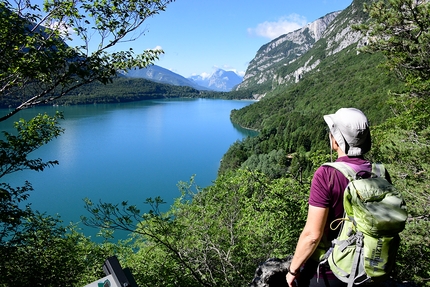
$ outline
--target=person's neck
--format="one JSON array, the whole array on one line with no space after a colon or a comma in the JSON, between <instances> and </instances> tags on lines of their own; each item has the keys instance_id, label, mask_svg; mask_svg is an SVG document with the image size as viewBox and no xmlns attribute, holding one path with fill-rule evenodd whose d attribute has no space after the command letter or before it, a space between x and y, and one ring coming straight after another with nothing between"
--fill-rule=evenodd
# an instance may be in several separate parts
<instances>
[{"instance_id":1,"label":"person's neck","mask_svg":"<svg viewBox=\"0 0 430 287\"><path fill-rule=\"evenodd\" d=\"M338 158L346 156L348 156L344 153L346 152L343 152L340 148L337 150Z\"/></svg>"},{"instance_id":2,"label":"person's neck","mask_svg":"<svg viewBox=\"0 0 430 287\"><path fill-rule=\"evenodd\" d=\"M364 159L364 156L363 155L353 156L349 156L344 153L342 154L338 154L338 158L344 157L353 158L359 158Z\"/></svg>"}]
</instances>

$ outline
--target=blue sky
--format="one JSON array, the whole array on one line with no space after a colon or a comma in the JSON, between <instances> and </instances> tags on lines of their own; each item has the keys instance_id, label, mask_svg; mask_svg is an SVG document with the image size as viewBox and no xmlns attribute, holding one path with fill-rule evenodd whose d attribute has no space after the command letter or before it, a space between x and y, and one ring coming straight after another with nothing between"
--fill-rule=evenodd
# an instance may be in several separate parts
<instances>
[{"instance_id":1,"label":"blue sky","mask_svg":"<svg viewBox=\"0 0 430 287\"><path fill-rule=\"evenodd\" d=\"M344 9L350 5L353 0L225 0L178 0L167 5L167 10L146 20L141 27L145 33L136 40L117 45L114 50L128 50L131 46L136 53L144 50L160 48L165 52L155 64L186 77L194 75L209 75L218 68L234 71L243 76L249 63L254 57L261 46L281 35L298 29L328 13ZM44 0L30 0L39 4Z\"/></svg>"},{"instance_id":2,"label":"blue sky","mask_svg":"<svg viewBox=\"0 0 430 287\"><path fill-rule=\"evenodd\" d=\"M161 47L165 53L155 64L170 70L185 77L204 73L211 74L215 68L221 68L225 70L234 70L243 74L260 47L280 35L297 29L331 12L344 9L351 4L352 0L267 0L263 1L249 0L178 0L168 5L165 11L145 21L144 26L147 32L134 42L126 43L137 51L150 48Z\"/></svg>"}]
</instances>

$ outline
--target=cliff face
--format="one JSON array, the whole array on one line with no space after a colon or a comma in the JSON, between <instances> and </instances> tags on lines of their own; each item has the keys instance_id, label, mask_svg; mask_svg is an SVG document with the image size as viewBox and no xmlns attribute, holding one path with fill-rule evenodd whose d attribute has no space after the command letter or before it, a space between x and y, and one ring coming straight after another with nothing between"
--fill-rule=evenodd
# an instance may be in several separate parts
<instances>
[{"instance_id":1,"label":"cliff face","mask_svg":"<svg viewBox=\"0 0 430 287\"><path fill-rule=\"evenodd\" d=\"M253 97L258 98L264 96L268 92L280 85L287 85L291 83L297 82L308 72L317 68L321 61L351 46L358 47L365 41L360 33L352 28L353 25L365 22L368 16L363 12L363 4L366 0L355 0L344 10L330 13L322 17L302 28L293 32L283 35L263 46L259 49L254 59L250 62L242 83L235 90L253 89L260 92Z\"/></svg>"},{"instance_id":2,"label":"cliff face","mask_svg":"<svg viewBox=\"0 0 430 287\"><path fill-rule=\"evenodd\" d=\"M260 48L255 57L250 63L248 67L242 83L237 88L237 90L247 88L253 85L259 85L271 82L279 67L285 65L298 58L311 49L315 43L320 39L330 23L333 21L340 12L333 12L313 22L302 28L290 33L281 36L265 45Z\"/></svg>"}]
</instances>

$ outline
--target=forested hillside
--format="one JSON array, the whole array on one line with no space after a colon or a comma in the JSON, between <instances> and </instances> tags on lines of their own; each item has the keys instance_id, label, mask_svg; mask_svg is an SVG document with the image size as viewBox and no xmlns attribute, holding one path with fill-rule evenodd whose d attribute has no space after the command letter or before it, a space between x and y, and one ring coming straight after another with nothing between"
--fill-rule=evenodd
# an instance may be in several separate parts
<instances>
[{"instance_id":1,"label":"forested hillside","mask_svg":"<svg viewBox=\"0 0 430 287\"><path fill-rule=\"evenodd\" d=\"M383 0L366 10L375 22L363 21L362 26L357 22L356 30L370 37L360 40L367 44L361 47L353 44L334 54L330 54L321 51L329 41L323 38L307 53L324 55L316 68L304 74L298 83L279 84L260 101L239 111L233 111L231 117L234 122L243 126L259 130L260 136L234 143L224 157L220 169L220 175L239 168L260 171L273 178L292 178L308 184L315 169L323 162L330 160L327 134L322 116L343 107L355 107L364 111L370 119L374 149L367 155L368 160L385 163L392 176L395 184L402 192L408 204L409 218L406 229L402 234L402 243L396 276L400 278L414 278L425 286L429 285L430 271L430 262L423 258L429 256L430 249L428 244L429 232L430 197L428 193L429 142L429 85L430 71L428 63L430 48L428 33L430 9L428 4L421 3L417 6L410 1L390 1L391 5L385 5ZM370 5L370 1L354 1L351 6L364 3ZM334 19L333 25L339 22L345 23L345 19L338 21ZM305 54L304 58L313 59ZM403 23L414 23L409 26Z\"/></svg>"},{"instance_id":2,"label":"forested hillside","mask_svg":"<svg viewBox=\"0 0 430 287\"><path fill-rule=\"evenodd\" d=\"M167 98L220 98L231 99L248 98L251 96L249 92L245 91L234 92L234 94L209 91L199 91L193 88L185 86L177 86L158 83L144 79L134 79L118 77L114 79L112 83L107 85L97 82L90 83L76 89L58 99L51 101L46 104L53 105L77 105L103 103L115 103ZM13 94L0 98L0 108L7 108L16 106L21 102L22 98L19 94ZM55 97L55 92L52 97Z\"/></svg>"},{"instance_id":3,"label":"forested hillside","mask_svg":"<svg viewBox=\"0 0 430 287\"><path fill-rule=\"evenodd\" d=\"M322 116L329 113L333 113L341 107L355 107L364 111L373 125L380 124L392 115L391 109L387 102L389 96L388 91L401 89L404 84L391 73L376 66L384 61L381 53L373 54L357 53L356 47L350 46L338 54L328 57L319 65L319 69L306 74L302 80L297 84L279 87L257 103L232 112L231 117L233 122L247 128L255 129L261 132L257 138L249 138L240 143L235 143L225 155L220 168L220 172L230 169L234 169L242 165L254 168L258 165L267 166L264 162L255 161L256 155L262 159L275 150L282 154L282 158L289 157L292 152L327 151L328 144L326 128ZM285 170L289 168L295 169L300 168L289 162L284 161L285 166L280 170ZM283 163L274 162L280 169ZM306 168L309 174L313 170ZM281 172L276 176L282 176Z\"/></svg>"},{"instance_id":4,"label":"forested hillside","mask_svg":"<svg viewBox=\"0 0 430 287\"><path fill-rule=\"evenodd\" d=\"M175 86L157 83L143 79L129 79L128 78L115 78L111 84L107 85L97 82L90 83L76 89L64 96L49 102L50 105L71 105L84 104L107 103L114 103L135 101L175 97L191 97L195 98L200 96L200 92L190 87L182 86ZM20 103L21 97L12 94L2 98L0 102L0 107L6 108L16 106ZM53 97L57 96L54 92Z\"/></svg>"},{"instance_id":5,"label":"forested hillside","mask_svg":"<svg viewBox=\"0 0 430 287\"><path fill-rule=\"evenodd\" d=\"M78 88L63 96L46 104L53 105L75 105L105 103L115 103L167 98L211 98L234 99L248 99L253 97L251 91L236 91L229 93L225 92L207 91L200 91L187 86L178 86L159 83L144 79L128 78L118 77L113 79L112 83L107 85L97 82L90 83ZM16 106L21 103L22 98L18 92L7 96L0 98L0 108L8 108ZM54 97L59 93L51 95Z\"/></svg>"}]
</instances>

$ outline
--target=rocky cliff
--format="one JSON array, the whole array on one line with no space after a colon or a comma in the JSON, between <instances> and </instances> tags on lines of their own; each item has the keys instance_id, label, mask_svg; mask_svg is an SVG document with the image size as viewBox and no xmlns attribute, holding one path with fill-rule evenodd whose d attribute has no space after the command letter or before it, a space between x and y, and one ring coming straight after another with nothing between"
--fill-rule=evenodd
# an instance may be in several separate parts
<instances>
[{"instance_id":1,"label":"rocky cliff","mask_svg":"<svg viewBox=\"0 0 430 287\"><path fill-rule=\"evenodd\" d=\"M314 44L320 39L327 27L336 17L341 12L333 12L313 22L302 28L290 33L283 35L263 46L259 49L255 57L250 63L248 67L242 83L236 89L244 89L256 84L260 85L271 82L277 71L280 66L287 65L304 54L313 47Z\"/></svg>"},{"instance_id":2,"label":"rocky cliff","mask_svg":"<svg viewBox=\"0 0 430 287\"><path fill-rule=\"evenodd\" d=\"M290 83L298 82L307 72L317 68L322 60L335 54L352 45L359 46L363 43L363 36L351 26L366 21L367 16L363 11L363 1L357 0L351 3L351 5L344 10L330 13L322 17L302 28L293 32L283 35L263 46L259 49L254 59L250 62L242 83L235 90L251 89L259 92L254 97L256 98L264 96L266 93L280 85L287 85Z\"/></svg>"}]
</instances>

